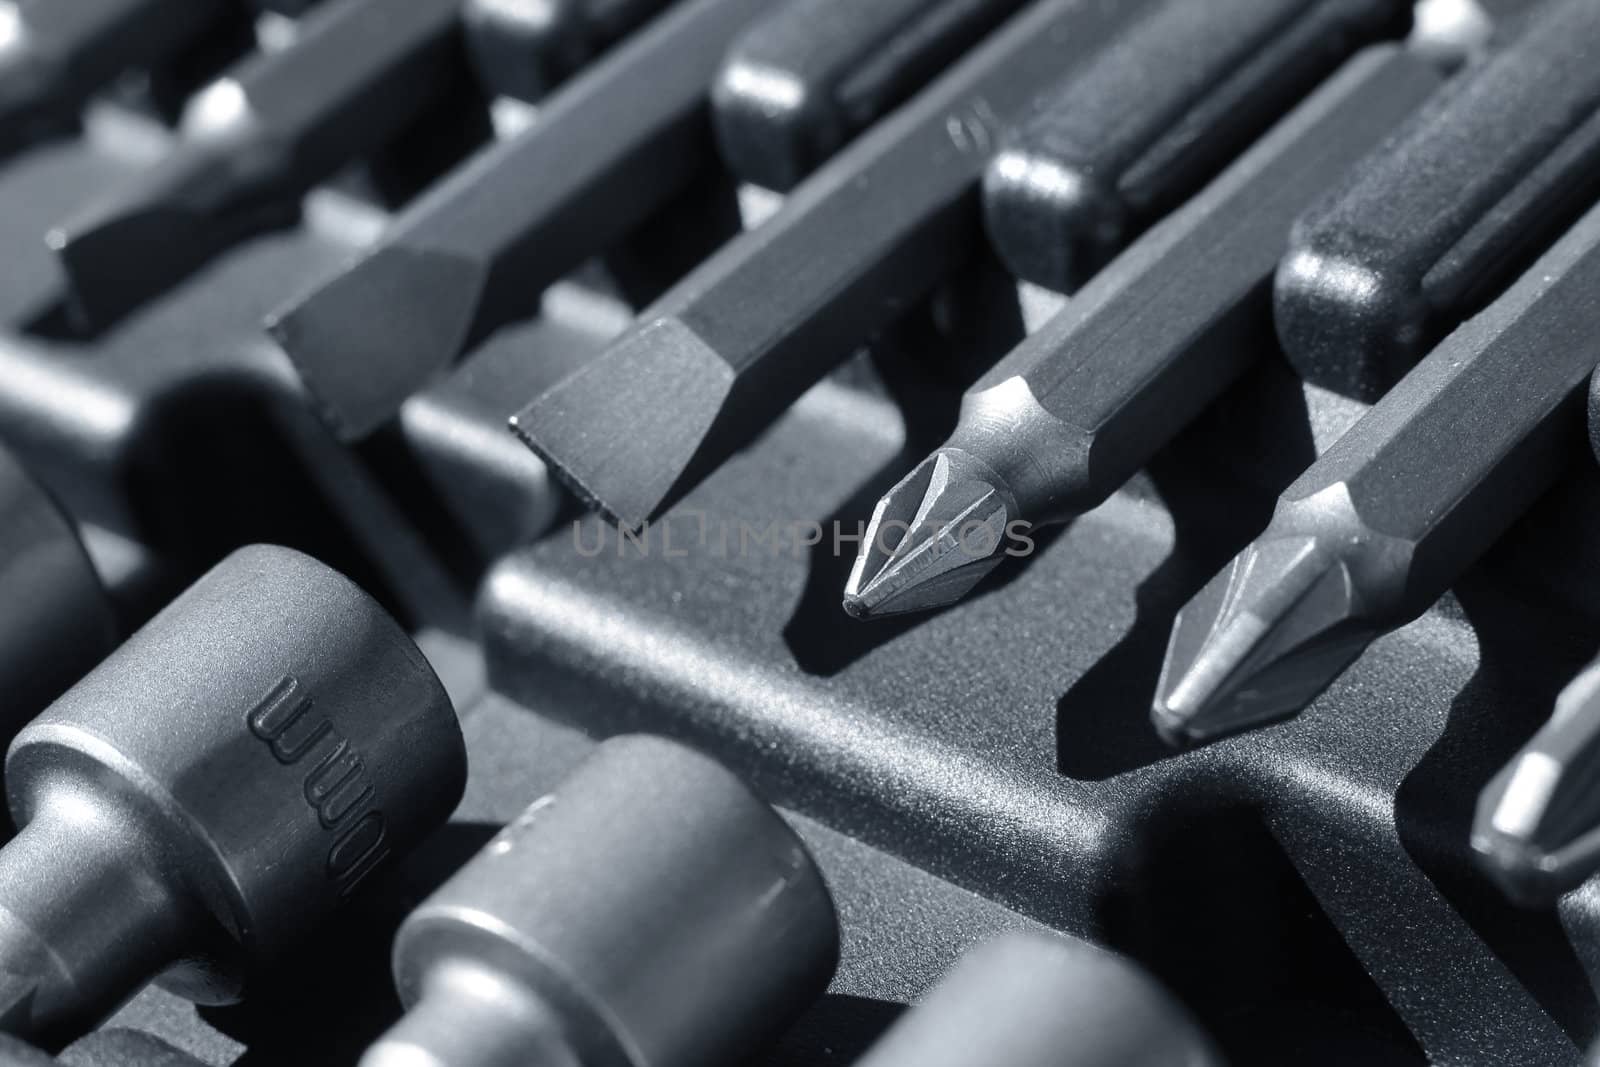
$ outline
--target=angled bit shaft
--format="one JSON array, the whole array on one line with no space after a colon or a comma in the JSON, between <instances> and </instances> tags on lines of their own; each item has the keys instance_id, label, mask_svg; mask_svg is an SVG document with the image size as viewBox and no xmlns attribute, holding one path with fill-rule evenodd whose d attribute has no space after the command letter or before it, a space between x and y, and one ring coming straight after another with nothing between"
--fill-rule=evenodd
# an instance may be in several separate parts
<instances>
[{"instance_id":1,"label":"angled bit shaft","mask_svg":"<svg viewBox=\"0 0 1600 1067\"><path fill-rule=\"evenodd\" d=\"M229 0L12 0L0 3L0 154L13 152L73 121L88 97L127 70L152 66L174 55L219 23L229 9Z\"/></svg>"},{"instance_id":2,"label":"angled bit shaft","mask_svg":"<svg viewBox=\"0 0 1600 1067\"><path fill-rule=\"evenodd\" d=\"M1019 0L795 0L780 6L747 31L731 49L714 89L716 128L721 152L735 173L754 184L788 192L843 145L911 95L980 38L1023 5Z\"/></svg>"},{"instance_id":3,"label":"angled bit shaft","mask_svg":"<svg viewBox=\"0 0 1600 1067\"><path fill-rule=\"evenodd\" d=\"M470 346L500 326L534 312L541 289L622 237L689 184L713 155L705 107L708 87L729 40L771 0L694 0L668 13L555 95L528 130L487 150L406 211L373 250L268 325L295 364L328 423L346 439L363 436L396 412L405 399L450 367Z\"/></svg>"},{"instance_id":4,"label":"angled bit shaft","mask_svg":"<svg viewBox=\"0 0 1600 1067\"><path fill-rule=\"evenodd\" d=\"M1513 900L1535 906L1547 906L1600 870L1600 726L1600 660L1583 670L1559 695L1551 720L1481 792L1470 840L1480 866Z\"/></svg>"},{"instance_id":5,"label":"angled bit shaft","mask_svg":"<svg viewBox=\"0 0 1600 1067\"><path fill-rule=\"evenodd\" d=\"M292 46L278 53L257 55L197 95L185 113L181 140L165 160L49 233L68 277L72 310L89 328L100 328L176 282L233 243L293 216L301 195L343 165L382 146L444 88L458 59L459 0L338 0L310 15Z\"/></svg>"},{"instance_id":6,"label":"angled bit shaft","mask_svg":"<svg viewBox=\"0 0 1600 1067\"><path fill-rule=\"evenodd\" d=\"M1600 38L1600 5L1590 0L1551 0L1531 10L1524 28L1481 63L1468 69L1391 141L1351 174L1345 187L1302 219L1277 277L1276 320L1285 352L1304 379L1373 400L1457 323L1486 304L1600 194L1600 68L1594 45Z\"/></svg>"},{"instance_id":7,"label":"angled bit shaft","mask_svg":"<svg viewBox=\"0 0 1600 1067\"><path fill-rule=\"evenodd\" d=\"M668 0L464 0L463 15L469 52L481 83L490 91L531 102L537 101L596 55L668 6Z\"/></svg>"},{"instance_id":8,"label":"angled bit shaft","mask_svg":"<svg viewBox=\"0 0 1600 1067\"><path fill-rule=\"evenodd\" d=\"M1591 341L1600 327L1600 212L1598 207L1586 216L1497 301L1452 334L1281 495L1269 527L1182 610L1174 627L1152 714L1159 731L1173 742L1197 742L1295 714L1326 687L1376 636L1421 614L1551 484L1582 447L1582 392L1600 356Z\"/></svg>"},{"instance_id":9,"label":"angled bit shaft","mask_svg":"<svg viewBox=\"0 0 1600 1067\"><path fill-rule=\"evenodd\" d=\"M1079 74L1067 78L1042 97L1029 117L1010 133L984 178L986 219L993 246L1018 277L1064 292L1079 286L1146 225L1181 203L1359 47L1382 36L1402 33L1410 18L1410 4L1399 0L1166 0Z\"/></svg>"},{"instance_id":10,"label":"angled bit shaft","mask_svg":"<svg viewBox=\"0 0 1600 1067\"><path fill-rule=\"evenodd\" d=\"M1206 406L1270 343L1269 283L1295 216L1348 167L1385 136L1440 83L1439 76L1422 61L1392 46L1375 46L1348 65L1186 206L1148 232L1054 317L981 378L966 394L957 429L949 440L878 503L845 592L845 609L859 618L940 607L959 599L1021 543L1026 528L1068 519L1101 503Z\"/></svg>"},{"instance_id":11,"label":"angled bit shaft","mask_svg":"<svg viewBox=\"0 0 1600 1067\"><path fill-rule=\"evenodd\" d=\"M872 334L896 319L968 257L978 238L976 189L1002 118L1025 106L1043 82L1093 53L1141 8L1141 3L1102 4L1091 0L1044 0L1015 17L928 89L837 156L797 190L774 218L730 243L645 311L620 340L579 372L536 398L513 420L516 431L570 486L610 518L632 526L660 512Z\"/></svg>"}]
</instances>

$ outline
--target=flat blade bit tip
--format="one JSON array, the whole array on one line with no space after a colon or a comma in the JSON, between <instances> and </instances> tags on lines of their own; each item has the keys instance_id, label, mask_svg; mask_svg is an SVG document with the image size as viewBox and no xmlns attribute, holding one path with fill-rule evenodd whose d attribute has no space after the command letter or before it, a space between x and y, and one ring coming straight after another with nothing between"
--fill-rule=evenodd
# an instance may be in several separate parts
<instances>
[{"instance_id":1,"label":"flat blade bit tip","mask_svg":"<svg viewBox=\"0 0 1600 1067\"><path fill-rule=\"evenodd\" d=\"M1346 562L1310 535L1293 535L1257 540L1216 577L1178 614L1151 713L1156 731L1173 746L1196 745L1297 714L1333 680L1365 646L1371 631L1354 623L1356 598Z\"/></svg>"},{"instance_id":2,"label":"flat blade bit tip","mask_svg":"<svg viewBox=\"0 0 1600 1067\"><path fill-rule=\"evenodd\" d=\"M739 404L733 395L736 373L721 353L681 319L666 317L650 321L626 334L598 357L535 397L511 421L512 430L579 499L618 526L636 529L665 511L700 474L709 441L765 421L752 416L760 409L754 403Z\"/></svg>"},{"instance_id":3,"label":"flat blade bit tip","mask_svg":"<svg viewBox=\"0 0 1600 1067\"><path fill-rule=\"evenodd\" d=\"M170 235L188 230L197 221L184 213L140 202L107 206L46 232L46 245L55 255L68 286L68 301L75 319L86 329L99 329L118 318L146 297L155 286L149 279L166 276L187 261L181 241L170 241Z\"/></svg>"},{"instance_id":4,"label":"flat blade bit tip","mask_svg":"<svg viewBox=\"0 0 1600 1067\"><path fill-rule=\"evenodd\" d=\"M945 607L960 600L1005 557L1009 525L1017 516L1014 498L1004 483L983 461L962 450L945 448L925 460L878 502L844 592L843 610L859 620Z\"/></svg>"},{"instance_id":5,"label":"flat blade bit tip","mask_svg":"<svg viewBox=\"0 0 1600 1067\"><path fill-rule=\"evenodd\" d=\"M151 298L184 279L230 241L238 229L251 227L257 219L231 209L240 183L228 155L230 145L219 143L180 145L171 156L46 232L45 243L55 254L69 287L68 300L81 325L90 330L104 329ZM263 210L260 220L271 217Z\"/></svg>"},{"instance_id":6,"label":"flat blade bit tip","mask_svg":"<svg viewBox=\"0 0 1600 1067\"><path fill-rule=\"evenodd\" d=\"M411 395L448 369L471 335L488 273L485 265L464 256L395 244L377 250L268 321L267 330L295 366L325 423L344 441L362 438L386 422Z\"/></svg>"}]
</instances>

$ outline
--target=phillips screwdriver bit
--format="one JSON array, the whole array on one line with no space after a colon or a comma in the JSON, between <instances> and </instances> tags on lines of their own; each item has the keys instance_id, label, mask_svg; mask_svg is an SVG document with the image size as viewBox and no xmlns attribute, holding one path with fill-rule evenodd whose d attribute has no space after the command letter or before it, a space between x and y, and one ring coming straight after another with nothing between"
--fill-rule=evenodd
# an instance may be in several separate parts
<instances>
[{"instance_id":1,"label":"phillips screwdriver bit","mask_svg":"<svg viewBox=\"0 0 1600 1067\"><path fill-rule=\"evenodd\" d=\"M1276 280L1275 315L1283 349L1303 378L1369 400L1376 398L1455 325L1488 302L1600 195L1600 5L1591 0L1549 0L1531 10L1524 28L1484 61L1469 68L1299 224Z\"/></svg>"},{"instance_id":2,"label":"phillips screwdriver bit","mask_svg":"<svg viewBox=\"0 0 1600 1067\"><path fill-rule=\"evenodd\" d=\"M469 53L481 82L489 91L530 102L538 100L603 50L661 11L669 0L464 0L463 16Z\"/></svg>"},{"instance_id":3,"label":"phillips screwdriver bit","mask_svg":"<svg viewBox=\"0 0 1600 1067\"><path fill-rule=\"evenodd\" d=\"M287 549L257 546L234 553L172 603L19 734L5 761L9 806L20 831L0 855L0 1029L53 1046L96 1024L158 973L169 990L205 1004L234 999L249 975L334 911L387 857L404 852L447 818L463 791L465 747L448 697L410 639L369 596L323 565Z\"/></svg>"},{"instance_id":4,"label":"phillips screwdriver bit","mask_svg":"<svg viewBox=\"0 0 1600 1067\"><path fill-rule=\"evenodd\" d=\"M528 129L480 154L400 216L376 247L298 304L272 318L268 328L295 364L327 423L345 439L364 436L397 411L402 403L493 330L536 311L539 291L625 235L690 183L712 156L706 109L707 90L721 56L736 32L772 0L691 0L636 35L553 97Z\"/></svg>"},{"instance_id":5,"label":"phillips screwdriver bit","mask_svg":"<svg viewBox=\"0 0 1600 1067\"><path fill-rule=\"evenodd\" d=\"M1152 712L1157 729L1172 743L1198 742L1295 714L1324 689L1374 638L1424 612L1561 473L1567 461L1582 453L1582 392L1600 356L1592 341L1600 327L1600 207L1592 210L1495 302L1448 337L1281 495L1267 529L1181 611L1173 629Z\"/></svg>"},{"instance_id":6,"label":"phillips screwdriver bit","mask_svg":"<svg viewBox=\"0 0 1600 1067\"><path fill-rule=\"evenodd\" d=\"M584 368L533 399L513 421L515 430L579 496L613 520L632 527L659 513L873 334L894 322L970 256L980 237L976 189L1001 122L1029 102L1040 86L1093 53L1145 5L1091 0L1044 0L1021 12L922 93L848 147L794 192L774 217L726 245L643 313L624 336Z\"/></svg>"},{"instance_id":7,"label":"phillips screwdriver bit","mask_svg":"<svg viewBox=\"0 0 1600 1067\"><path fill-rule=\"evenodd\" d=\"M1480 794L1471 840L1480 867L1516 902L1534 906L1547 906L1600 870L1600 722L1600 663L1599 659L1579 674L1558 696L1552 718Z\"/></svg>"},{"instance_id":8,"label":"phillips screwdriver bit","mask_svg":"<svg viewBox=\"0 0 1600 1067\"><path fill-rule=\"evenodd\" d=\"M857 1063L857 1067L972 1067L977 1064L1035 1067L1221 1067L1222 1059L1186 1009L1140 967L1104 950L1048 933L1010 933L973 949Z\"/></svg>"},{"instance_id":9,"label":"phillips screwdriver bit","mask_svg":"<svg viewBox=\"0 0 1600 1067\"><path fill-rule=\"evenodd\" d=\"M427 1064L486 1067L516 1064L706 1067L746 1062L743 1056L785 1027L825 989L838 957L837 921L829 892L804 846L783 820L719 763L665 739L633 735L606 742L552 793L538 800L403 923L395 941L394 964L398 991L410 1010L362 1059L363 1067Z\"/></svg>"},{"instance_id":10,"label":"phillips screwdriver bit","mask_svg":"<svg viewBox=\"0 0 1600 1067\"><path fill-rule=\"evenodd\" d=\"M1182 209L1157 225L967 391L954 435L884 496L873 513L845 591L844 610L857 617L877 617L944 606L958 600L1011 553L1023 553L1029 528L1066 521L1102 503L1232 382L1271 342L1270 285L1294 219L1320 192L1397 126L1441 81L1431 66L1393 45L1379 45L1358 56Z\"/></svg>"},{"instance_id":11,"label":"phillips screwdriver bit","mask_svg":"<svg viewBox=\"0 0 1600 1067\"><path fill-rule=\"evenodd\" d=\"M222 21L232 0L0 0L0 155L9 154L72 123L89 97L127 70L157 65L185 48Z\"/></svg>"},{"instance_id":12,"label":"phillips screwdriver bit","mask_svg":"<svg viewBox=\"0 0 1600 1067\"><path fill-rule=\"evenodd\" d=\"M118 632L111 606L73 525L7 450L0 449L0 694L4 694L3 714L0 718L0 744L10 740L22 726L114 647Z\"/></svg>"},{"instance_id":13,"label":"phillips screwdriver bit","mask_svg":"<svg viewBox=\"0 0 1600 1067\"><path fill-rule=\"evenodd\" d=\"M337 0L308 15L293 44L281 51L256 55L197 95L185 110L180 140L167 158L47 235L67 274L71 310L85 328L98 329L178 281L235 242L293 218L303 194L345 164L383 146L448 85L453 67L459 64L459 0Z\"/></svg>"},{"instance_id":14,"label":"phillips screwdriver bit","mask_svg":"<svg viewBox=\"0 0 1600 1067\"><path fill-rule=\"evenodd\" d=\"M796 0L782 5L744 33L731 50L713 88L715 126L722 155L738 177L786 193L848 141L903 101L1022 5L1022 0L813 0Z\"/></svg>"},{"instance_id":15,"label":"phillips screwdriver bit","mask_svg":"<svg viewBox=\"0 0 1600 1067\"><path fill-rule=\"evenodd\" d=\"M1359 47L1379 37L1403 35L1411 14L1408 0L1166 0L1086 68L1044 95L1026 120L1009 134L985 174L984 203L989 237L1002 259L1017 276L1063 293L1078 287L1143 227L1181 203Z\"/></svg>"}]
</instances>

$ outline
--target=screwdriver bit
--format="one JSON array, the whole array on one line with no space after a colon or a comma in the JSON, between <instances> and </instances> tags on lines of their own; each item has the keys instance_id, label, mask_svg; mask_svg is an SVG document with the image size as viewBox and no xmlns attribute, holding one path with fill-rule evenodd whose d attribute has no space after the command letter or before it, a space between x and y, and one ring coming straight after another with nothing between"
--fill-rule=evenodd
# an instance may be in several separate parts
<instances>
[{"instance_id":1,"label":"screwdriver bit","mask_svg":"<svg viewBox=\"0 0 1600 1067\"><path fill-rule=\"evenodd\" d=\"M1090 55L1144 6L1139 1L1106 5L1095 0L1042 0L1011 20L921 94L852 144L794 192L774 217L730 242L640 315L634 326L595 360L531 401L513 420L513 428L579 496L614 521L633 528L662 511L871 335L894 322L970 256L979 239L977 186L1000 123L1027 103L1041 84Z\"/></svg>"},{"instance_id":2,"label":"screwdriver bit","mask_svg":"<svg viewBox=\"0 0 1600 1067\"><path fill-rule=\"evenodd\" d=\"M0 744L10 740L20 728L112 649L118 636L116 620L99 579L70 520L7 450L0 449L0 693L4 693L4 716L0 720Z\"/></svg>"},{"instance_id":3,"label":"screwdriver bit","mask_svg":"<svg viewBox=\"0 0 1600 1067\"><path fill-rule=\"evenodd\" d=\"M186 47L222 21L229 9L229 0L0 0L0 154L9 154L74 122L87 99L126 70L157 65Z\"/></svg>"},{"instance_id":4,"label":"screwdriver bit","mask_svg":"<svg viewBox=\"0 0 1600 1067\"><path fill-rule=\"evenodd\" d=\"M984 176L984 205L989 238L1005 263L1018 277L1064 293L1078 287L1145 226L1181 203L1359 47L1380 37L1403 35L1410 18L1410 3L1398 0L1166 0L1085 69L1043 95L1027 119L1008 135Z\"/></svg>"},{"instance_id":5,"label":"screwdriver bit","mask_svg":"<svg viewBox=\"0 0 1600 1067\"><path fill-rule=\"evenodd\" d=\"M669 0L464 0L463 15L468 49L481 83L490 91L534 103L601 52L668 6Z\"/></svg>"},{"instance_id":6,"label":"screwdriver bit","mask_svg":"<svg viewBox=\"0 0 1600 1067\"><path fill-rule=\"evenodd\" d=\"M1350 174L1345 185L1300 220L1276 279L1275 315L1282 346L1302 378L1368 400L1375 399L1456 324L1488 302L1600 195L1600 5L1590 0L1548 0L1531 11L1525 26L1485 60L1468 68L1386 145Z\"/></svg>"},{"instance_id":7,"label":"screwdriver bit","mask_svg":"<svg viewBox=\"0 0 1600 1067\"><path fill-rule=\"evenodd\" d=\"M794 0L778 7L744 33L730 51L713 88L713 111L721 154L738 177L786 193L847 142L902 102L1022 5L1022 0Z\"/></svg>"},{"instance_id":8,"label":"screwdriver bit","mask_svg":"<svg viewBox=\"0 0 1600 1067\"><path fill-rule=\"evenodd\" d=\"M804 846L780 817L719 763L665 739L633 735L608 741L553 792L537 801L404 922L395 941L396 986L410 1011L362 1058L363 1067L433 1064L486 1067L523 1063L644 1067L707 1067L745 1062L744 1055L783 1029L824 990L835 967L838 949L837 921L829 893Z\"/></svg>"},{"instance_id":9,"label":"screwdriver bit","mask_svg":"<svg viewBox=\"0 0 1600 1067\"><path fill-rule=\"evenodd\" d=\"M293 218L303 194L345 164L383 146L447 86L459 49L459 0L337 0L309 14L292 45L278 52L257 54L198 94L186 109L177 146L165 159L47 235L68 277L70 310L85 328L99 329L179 280L234 243Z\"/></svg>"},{"instance_id":10,"label":"screwdriver bit","mask_svg":"<svg viewBox=\"0 0 1600 1067\"><path fill-rule=\"evenodd\" d=\"M158 973L169 990L193 1000L213 1004L237 997L248 977L330 913L390 855L401 854L447 818L463 791L464 744L446 692L409 638L366 593L321 564L287 549L258 546L237 551L193 585L19 734L6 759L5 783L19 833L0 853L0 1030L53 1046L96 1024Z\"/></svg>"},{"instance_id":11,"label":"screwdriver bit","mask_svg":"<svg viewBox=\"0 0 1600 1067\"><path fill-rule=\"evenodd\" d=\"M1471 840L1480 867L1515 901L1532 906L1547 906L1600 870L1600 794L1595 787L1600 768L1600 663L1599 659L1584 670L1559 695L1551 719L1480 794Z\"/></svg>"},{"instance_id":12,"label":"screwdriver bit","mask_svg":"<svg viewBox=\"0 0 1600 1067\"><path fill-rule=\"evenodd\" d=\"M968 952L943 980L860 1060L857 1067L972 1067L977 1064L1003 1064L1007 1067L1159 1067L1221 1067L1222 1059L1186 1009L1139 966L1098 948L1051 934L1016 932L999 937Z\"/></svg>"},{"instance_id":13,"label":"screwdriver bit","mask_svg":"<svg viewBox=\"0 0 1600 1067\"><path fill-rule=\"evenodd\" d=\"M1181 210L1159 223L967 391L953 436L877 503L845 590L844 610L861 619L941 607L960 599L1010 554L1026 554L1029 529L1066 521L1102 503L1234 380L1271 342L1270 286L1294 218L1348 166L1377 144L1441 83L1433 68L1394 45L1379 45L1359 55Z\"/></svg>"},{"instance_id":14,"label":"screwdriver bit","mask_svg":"<svg viewBox=\"0 0 1600 1067\"><path fill-rule=\"evenodd\" d=\"M403 213L374 248L314 293L268 322L270 331L295 364L328 425L347 440L365 436L481 339L502 325L535 312L540 290L621 238L693 181L712 154L706 110L707 90L717 64L735 33L772 0L693 0L676 8L613 52L553 97L528 130L483 152Z\"/></svg>"},{"instance_id":15,"label":"screwdriver bit","mask_svg":"<svg viewBox=\"0 0 1600 1067\"><path fill-rule=\"evenodd\" d=\"M1600 327L1600 208L1593 209L1499 299L1448 337L1280 496L1268 528L1182 610L1173 629L1152 712L1157 729L1172 743L1198 742L1295 714L1326 687L1376 636L1424 612L1561 473L1567 461L1582 453L1582 392L1600 356L1591 341Z\"/></svg>"}]
</instances>

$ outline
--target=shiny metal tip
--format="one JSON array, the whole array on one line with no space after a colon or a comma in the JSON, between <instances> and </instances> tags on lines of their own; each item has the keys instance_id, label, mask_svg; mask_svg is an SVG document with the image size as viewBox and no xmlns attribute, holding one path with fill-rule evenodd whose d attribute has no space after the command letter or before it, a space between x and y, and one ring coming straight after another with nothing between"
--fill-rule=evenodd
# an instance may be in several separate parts
<instances>
[{"instance_id":1,"label":"shiny metal tip","mask_svg":"<svg viewBox=\"0 0 1600 1067\"><path fill-rule=\"evenodd\" d=\"M1357 656L1372 634L1366 626L1354 625L1355 601L1349 571L1342 560L1311 536L1291 536L1260 539L1237 557L1182 610L1174 626L1152 710L1152 723L1159 734L1175 747L1198 744L1297 714Z\"/></svg>"},{"instance_id":2,"label":"shiny metal tip","mask_svg":"<svg viewBox=\"0 0 1600 1067\"><path fill-rule=\"evenodd\" d=\"M1600 870L1600 666L1597 662L1578 675L1559 696L1551 720L1480 793L1471 840L1480 867L1513 901L1532 906L1547 906Z\"/></svg>"},{"instance_id":3,"label":"shiny metal tip","mask_svg":"<svg viewBox=\"0 0 1600 1067\"><path fill-rule=\"evenodd\" d=\"M945 448L931 455L878 502L844 592L843 609L855 618L865 619L944 607L960 600L1005 557L1009 524L1017 517L1013 496L987 465L964 451Z\"/></svg>"}]
</instances>

